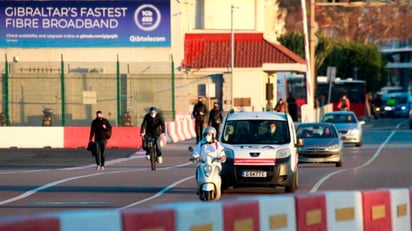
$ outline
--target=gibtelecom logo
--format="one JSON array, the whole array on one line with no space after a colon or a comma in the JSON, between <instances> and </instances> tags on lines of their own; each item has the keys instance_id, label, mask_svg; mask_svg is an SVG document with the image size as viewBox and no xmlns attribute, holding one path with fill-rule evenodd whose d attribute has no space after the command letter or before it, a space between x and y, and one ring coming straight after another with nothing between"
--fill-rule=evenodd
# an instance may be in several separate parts
<instances>
[{"instance_id":1,"label":"gibtelecom logo","mask_svg":"<svg viewBox=\"0 0 412 231\"><path fill-rule=\"evenodd\" d=\"M137 8L134 15L134 19L135 23L139 29L146 31L152 31L156 29L159 25L161 21L161 14L159 9L154 6L150 4L144 4Z\"/></svg>"}]
</instances>

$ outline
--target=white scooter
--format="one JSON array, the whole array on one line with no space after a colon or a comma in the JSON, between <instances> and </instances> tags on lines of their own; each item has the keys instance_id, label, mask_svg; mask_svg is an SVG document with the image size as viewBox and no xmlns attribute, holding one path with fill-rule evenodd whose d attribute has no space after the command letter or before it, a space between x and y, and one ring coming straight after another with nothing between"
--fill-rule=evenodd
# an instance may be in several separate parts
<instances>
[{"instance_id":1,"label":"white scooter","mask_svg":"<svg viewBox=\"0 0 412 231\"><path fill-rule=\"evenodd\" d=\"M204 157L192 158L190 159L191 161L199 164L196 170L196 176L198 196L201 201L206 201L219 200L221 197L221 179L220 175L221 165L221 157L213 157L213 153L210 153ZM190 147L189 150L194 151Z\"/></svg>"}]
</instances>

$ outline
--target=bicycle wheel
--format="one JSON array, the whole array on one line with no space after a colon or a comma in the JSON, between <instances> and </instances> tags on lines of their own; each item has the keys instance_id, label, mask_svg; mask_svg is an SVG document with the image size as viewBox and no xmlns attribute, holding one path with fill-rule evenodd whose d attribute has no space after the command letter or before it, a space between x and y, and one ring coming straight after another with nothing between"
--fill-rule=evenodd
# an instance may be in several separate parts
<instances>
[{"instance_id":1,"label":"bicycle wheel","mask_svg":"<svg viewBox=\"0 0 412 231\"><path fill-rule=\"evenodd\" d=\"M156 170L156 162L157 160L156 149L155 145L151 145L150 158L151 166L151 170L154 171Z\"/></svg>"}]
</instances>

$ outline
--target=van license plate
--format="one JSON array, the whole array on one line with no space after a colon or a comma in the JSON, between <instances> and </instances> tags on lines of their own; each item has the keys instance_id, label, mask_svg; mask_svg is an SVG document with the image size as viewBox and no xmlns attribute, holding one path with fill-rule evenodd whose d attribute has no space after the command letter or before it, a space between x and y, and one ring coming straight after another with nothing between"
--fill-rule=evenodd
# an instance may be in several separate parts
<instances>
[{"instance_id":1,"label":"van license plate","mask_svg":"<svg viewBox=\"0 0 412 231\"><path fill-rule=\"evenodd\" d=\"M242 174L243 177L267 177L267 172L265 171L243 171Z\"/></svg>"}]
</instances>

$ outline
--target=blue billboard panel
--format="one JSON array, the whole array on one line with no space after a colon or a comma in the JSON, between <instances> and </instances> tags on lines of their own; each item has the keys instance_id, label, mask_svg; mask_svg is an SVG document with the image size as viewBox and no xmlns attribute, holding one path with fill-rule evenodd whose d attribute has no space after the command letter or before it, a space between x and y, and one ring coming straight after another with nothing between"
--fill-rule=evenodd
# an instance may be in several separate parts
<instances>
[{"instance_id":1,"label":"blue billboard panel","mask_svg":"<svg viewBox=\"0 0 412 231\"><path fill-rule=\"evenodd\" d=\"M64 0L58 1L6 1L0 0L0 47L17 47L24 48L53 47L170 47L171 42L170 19L170 0L96 1L68 1Z\"/></svg>"}]
</instances>

